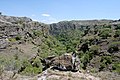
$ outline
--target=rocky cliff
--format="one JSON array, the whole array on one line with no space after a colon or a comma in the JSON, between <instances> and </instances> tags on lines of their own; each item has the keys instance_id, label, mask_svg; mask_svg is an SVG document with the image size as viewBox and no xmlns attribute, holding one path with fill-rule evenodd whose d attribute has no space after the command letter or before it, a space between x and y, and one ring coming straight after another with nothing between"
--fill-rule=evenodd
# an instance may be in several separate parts
<instances>
[{"instance_id":1,"label":"rocky cliff","mask_svg":"<svg viewBox=\"0 0 120 80\"><path fill-rule=\"evenodd\" d=\"M118 20L108 20L102 19L104 20L80 20L76 21L78 20L74 21L76 20L70 21L63 21L56 23L50 24L50 33L52 34L56 34L62 32L60 31L65 31L71 29L72 30L77 29L84 30L82 29L92 28L96 26L110 25L115 24L120 24L120 21Z\"/></svg>"},{"instance_id":2,"label":"rocky cliff","mask_svg":"<svg viewBox=\"0 0 120 80\"><path fill-rule=\"evenodd\" d=\"M1 46L0 47L1 49L6 47L7 45L8 47L8 41L6 40L14 38L20 38L24 39L28 36L32 35L32 31L34 30L38 30L42 31L44 27L45 28L47 29L46 25L42 23L32 21L32 19L25 17L16 17L10 16L0 15L0 40L1 38L0 42Z\"/></svg>"}]
</instances>

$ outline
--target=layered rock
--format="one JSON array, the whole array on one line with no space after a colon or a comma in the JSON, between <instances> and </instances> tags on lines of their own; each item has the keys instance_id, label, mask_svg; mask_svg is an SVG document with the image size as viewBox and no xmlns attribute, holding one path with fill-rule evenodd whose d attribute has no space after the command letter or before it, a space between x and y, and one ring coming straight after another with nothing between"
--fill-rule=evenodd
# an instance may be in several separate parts
<instances>
[{"instance_id":1,"label":"layered rock","mask_svg":"<svg viewBox=\"0 0 120 80\"><path fill-rule=\"evenodd\" d=\"M64 21L56 23L50 24L50 33L53 35L60 34L58 33L64 32L68 30L76 30L74 29L84 30L88 28L93 28L95 26L105 25L106 23L106 25L111 24L115 24L114 20L75 20L71 21ZM117 25L119 22L120 21L116 21Z\"/></svg>"},{"instance_id":2,"label":"layered rock","mask_svg":"<svg viewBox=\"0 0 120 80\"><path fill-rule=\"evenodd\" d=\"M64 54L58 57L49 57L43 60L42 59L43 64L47 70L48 67L52 67L50 68L55 69L66 71L78 71L80 67L79 68L80 62L80 61L76 54L74 53L72 54Z\"/></svg>"},{"instance_id":3,"label":"layered rock","mask_svg":"<svg viewBox=\"0 0 120 80\"><path fill-rule=\"evenodd\" d=\"M32 37L33 31L37 30L38 31L44 32L44 34L48 34L48 27L47 27L48 25L41 23L33 21L32 20L32 19L25 17L16 17L10 16L0 15L0 46L1 44L0 49L4 48L8 46L8 43L11 43L8 41L14 38L17 39L15 38L20 38L24 40L28 37Z\"/></svg>"}]
</instances>

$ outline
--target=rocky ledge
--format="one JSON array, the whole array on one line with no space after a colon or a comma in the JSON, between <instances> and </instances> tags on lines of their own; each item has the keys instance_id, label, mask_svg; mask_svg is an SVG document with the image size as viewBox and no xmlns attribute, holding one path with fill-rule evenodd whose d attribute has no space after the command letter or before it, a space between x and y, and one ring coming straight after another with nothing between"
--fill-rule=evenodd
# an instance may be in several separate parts
<instances>
[{"instance_id":1,"label":"rocky ledge","mask_svg":"<svg viewBox=\"0 0 120 80\"><path fill-rule=\"evenodd\" d=\"M50 68L46 70L40 74L39 74L36 76L24 76L19 74L15 74L12 72L8 71L3 73L2 77L1 75L1 80L103 80L101 78L90 75L90 74L79 71L77 72L65 71L51 70Z\"/></svg>"}]
</instances>

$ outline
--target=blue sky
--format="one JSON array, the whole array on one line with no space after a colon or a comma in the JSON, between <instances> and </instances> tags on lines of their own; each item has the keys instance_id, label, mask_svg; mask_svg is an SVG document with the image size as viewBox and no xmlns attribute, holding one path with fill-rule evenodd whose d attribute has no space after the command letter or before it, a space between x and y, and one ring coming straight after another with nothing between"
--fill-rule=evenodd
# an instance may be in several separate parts
<instances>
[{"instance_id":1,"label":"blue sky","mask_svg":"<svg viewBox=\"0 0 120 80\"><path fill-rule=\"evenodd\" d=\"M66 20L80 20L101 19L119 19L120 17L120 0L1 0L0 3L0 10L3 14L13 16L26 16L32 18L33 20L37 20L41 22L47 23L51 23Z\"/></svg>"}]
</instances>

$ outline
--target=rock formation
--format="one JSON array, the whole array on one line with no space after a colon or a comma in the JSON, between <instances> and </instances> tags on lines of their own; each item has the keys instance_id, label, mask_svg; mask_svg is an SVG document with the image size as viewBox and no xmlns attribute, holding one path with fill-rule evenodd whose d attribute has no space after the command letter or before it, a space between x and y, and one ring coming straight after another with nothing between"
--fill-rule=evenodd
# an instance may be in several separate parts
<instances>
[{"instance_id":1,"label":"rock formation","mask_svg":"<svg viewBox=\"0 0 120 80\"><path fill-rule=\"evenodd\" d=\"M68 54L64 54L60 56L56 57L49 57L43 60L43 65L45 65L45 68L50 67L53 69L56 69L66 71L78 71L80 67L79 68L80 62L80 61L77 55L76 54L76 53L69 54L67 53Z\"/></svg>"}]
</instances>

